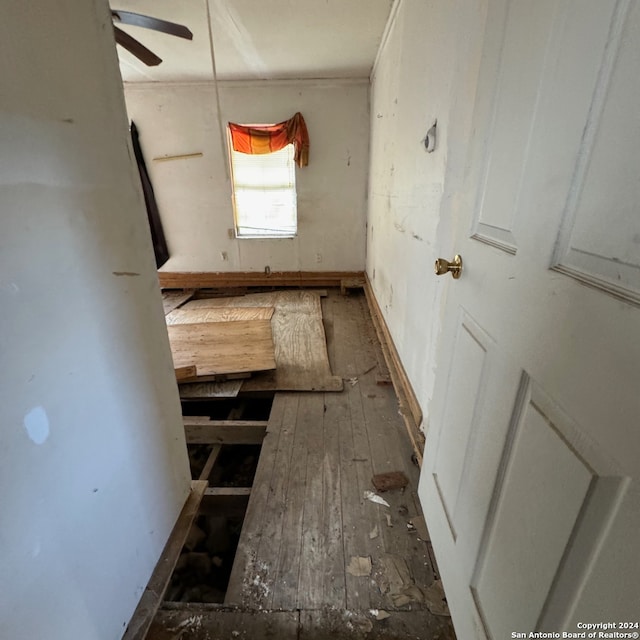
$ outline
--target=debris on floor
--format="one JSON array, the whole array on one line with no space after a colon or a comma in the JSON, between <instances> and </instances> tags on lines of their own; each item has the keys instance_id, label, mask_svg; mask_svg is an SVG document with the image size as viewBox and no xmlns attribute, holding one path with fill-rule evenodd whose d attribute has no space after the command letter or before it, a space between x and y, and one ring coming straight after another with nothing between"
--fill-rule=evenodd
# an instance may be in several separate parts
<instances>
[{"instance_id":1,"label":"debris on floor","mask_svg":"<svg viewBox=\"0 0 640 640\"><path fill-rule=\"evenodd\" d=\"M364 498L374 503L382 505L390 508L390 504L380 496L368 490L364 492Z\"/></svg>"},{"instance_id":2,"label":"debris on floor","mask_svg":"<svg viewBox=\"0 0 640 640\"><path fill-rule=\"evenodd\" d=\"M351 575L357 577L362 577L371 575L372 566L371 557L353 556L350 561L347 567L347 572Z\"/></svg>"},{"instance_id":3,"label":"debris on floor","mask_svg":"<svg viewBox=\"0 0 640 640\"><path fill-rule=\"evenodd\" d=\"M393 527L391 516L389 513L385 514L388 528L389 527Z\"/></svg>"},{"instance_id":4,"label":"debris on floor","mask_svg":"<svg viewBox=\"0 0 640 640\"><path fill-rule=\"evenodd\" d=\"M378 525L375 525L373 529L369 532L369 538L371 539L373 539L377 538L379 534Z\"/></svg>"},{"instance_id":5,"label":"debris on floor","mask_svg":"<svg viewBox=\"0 0 640 640\"><path fill-rule=\"evenodd\" d=\"M349 611L345 611L344 615L346 619L346 628L348 631L366 635L370 633L373 629L373 623L362 613Z\"/></svg>"},{"instance_id":6,"label":"debris on floor","mask_svg":"<svg viewBox=\"0 0 640 640\"><path fill-rule=\"evenodd\" d=\"M393 554L383 554L380 560L380 568L376 576L376 580L381 592L387 596L394 607L401 607L412 602L421 603L427 602L422 589L416 585L412 577L406 562L403 557Z\"/></svg>"},{"instance_id":7,"label":"debris on floor","mask_svg":"<svg viewBox=\"0 0 640 640\"><path fill-rule=\"evenodd\" d=\"M381 621L390 617L390 615L387 611L383 610L375 609L370 609L371 614L377 621Z\"/></svg>"},{"instance_id":8,"label":"debris on floor","mask_svg":"<svg viewBox=\"0 0 640 640\"><path fill-rule=\"evenodd\" d=\"M417 516L412 518L409 522L417 533L419 538L424 541L430 540L424 516Z\"/></svg>"},{"instance_id":9,"label":"debris on floor","mask_svg":"<svg viewBox=\"0 0 640 640\"><path fill-rule=\"evenodd\" d=\"M442 616L450 616L450 613L443 587L441 580L435 580L431 586L424 590L424 598L428 608L432 614Z\"/></svg>"},{"instance_id":10,"label":"debris on floor","mask_svg":"<svg viewBox=\"0 0 640 640\"><path fill-rule=\"evenodd\" d=\"M391 490L402 489L408 485L408 478L402 471L395 471L374 475L372 478L372 483L378 492L385 492Z\"/></svg>"}]
</instances>

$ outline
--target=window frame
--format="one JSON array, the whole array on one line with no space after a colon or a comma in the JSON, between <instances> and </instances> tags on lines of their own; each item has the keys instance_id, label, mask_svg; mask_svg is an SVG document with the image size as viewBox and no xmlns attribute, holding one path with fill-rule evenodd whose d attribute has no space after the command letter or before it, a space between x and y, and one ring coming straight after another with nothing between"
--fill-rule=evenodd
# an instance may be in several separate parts
<instances>
[{"instance_id":1,"label":"window frame","mask_svg":"<svg viewBox=\"0 0 640 640\"><path fill-rule=\"evenodd\" d=\"M264 234L260 234L240 233L240 227L238 219L238 208L236 200L236 184L234 176L234 153L238 154L241 152L234 152L230 128L226 126L228 153L228 162L231 187L231 196L233 212L234 230L235 239L245 240L268 239L268 240L285 239L292 239L297 237L298 233L297 181L296 168L292 153L290 158L294 204L293 216L295 224L295 229L293 233L289 232ZM249 126L266 126L263 124L250 124ZM295 146L291 144L284 148Z\"/></svg>"}]
</instances>

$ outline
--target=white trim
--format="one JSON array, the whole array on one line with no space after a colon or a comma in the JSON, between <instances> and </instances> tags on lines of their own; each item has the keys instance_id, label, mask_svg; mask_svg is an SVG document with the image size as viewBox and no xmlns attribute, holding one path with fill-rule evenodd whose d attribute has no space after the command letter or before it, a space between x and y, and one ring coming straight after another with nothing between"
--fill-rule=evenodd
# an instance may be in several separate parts
<instances>
[{"instance_id":1,"label":"white trim","mask_svg":"<svg viewBox=\"0 0 640 640\"><path fill-rule=\"evenodd\" d=\"M338 78L302 78L259 80L217 80L217 86L221 88L246 88L285 86L300 86L308 88L327 88L345 86L354 86L369 85L370 79L366 77ZM152 82L124 82L125 90L152 90L160 88L195 87L208 87L215 88L215 80L203 80L201 81L174 81Z\"/></svg>"},{"instance_id":2,"label":"white trim","mask_svg":"<svg viewBox=\"0 0 640 640\"><path fill-rule=\"evenodd\" d=\"M395 0L391 8L374 61L369 77L369 81L373 82L381 56L388 41L398 13L403 0Z\"/></svg>"}]
</instances>

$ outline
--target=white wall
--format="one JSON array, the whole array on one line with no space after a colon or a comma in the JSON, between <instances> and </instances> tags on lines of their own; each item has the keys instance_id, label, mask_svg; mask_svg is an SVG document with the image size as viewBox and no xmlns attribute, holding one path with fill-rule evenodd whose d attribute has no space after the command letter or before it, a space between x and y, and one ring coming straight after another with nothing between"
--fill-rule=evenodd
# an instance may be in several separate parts
<instances>
[{"instance_id":1,"label":"white wall","mask_svg":"<svg viewBox=\"0 0 640 640\"><path fill-rule=\"evenodd\" d=\"M12 0L4 3L0 31L0 387L0 637L13 640L114 640L121 637L189 491L189 473L177 394L143 202L129 147L126 117L107 4L102 0L71 0L33 4Z\"/></svg>"},{"instance_id":2,"label":"white wall","mask_svg":"<svg viewBox=\"0 0 640 640\"><path fill-rule=\"evenodd\" d=\"M363 270L365 259L365 232L369 126L368 81L302 81L220 82L220 98L222 122L258 123L283 121L299 110L304 116L310 134L310 160L308 168L296 169L298 200L298 235L295 239L241 240L228 237L233 225L230 185L228 181L226 139L222 143L216 105L215 87L212 83L188 84L126 84L125 91L128 113L138 128L168 241L171 257L162 271L263 271L266 265L273 271L320 271ZM200 158L154 162L154 157L199 152L205 154Z\"/></svg>"},{"instance_id":3,"label":"white wall","mask_svg":"<svg viewBox=\"0 0 640 640\"><path fill-rule=\"evenodd\" d=\"M449 279L434 277L433 263L437 257L452 258L456 250L449 241L447 210L455 203L457 188L464 170L464 158L478 62L467 48L476 40L468 37L474 28L482 29L482 2L436 0L427 3L416 0L397 0L372 76L371 101L371 157L369 185L367 255L367 272L393 338L428 422L428 407L434 383L442 297ZM438 138L435 152L427 153L423 145L426 132L437 119Z\"/></svg>"}]
</instances>

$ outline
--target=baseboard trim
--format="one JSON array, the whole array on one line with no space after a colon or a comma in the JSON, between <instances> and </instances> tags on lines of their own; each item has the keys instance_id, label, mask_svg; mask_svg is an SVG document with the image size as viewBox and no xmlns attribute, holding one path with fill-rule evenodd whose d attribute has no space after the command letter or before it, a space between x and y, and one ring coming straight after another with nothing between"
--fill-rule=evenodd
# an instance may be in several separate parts
<instances>
[{"instance_id":1,"label":"baseboard trim","mask_svg":"<svg viewBox=\"0 0 640 640\"><path fill-rule=\"evenodd\" d=\"M394 343L390 332L377 301L367 274L365 274L365 283L364 288L367 301L373 321L391 377L392 382L400 405L400 411L402 415L418 461L421 467L425 438L419 427L423 419L423 413Z\"/></svg>"},{"instance_id":2,"label":"baseboard trim","mask_svg":"<svg viewBox=\"0 0 640 640\"><path fill-rule=\"evenodd\" d=\"M166 289L217 288L274 286L281 287L291 286L304 287L339 287L344 279L363 278L365 274L361 271L340 271L320 272L297 271L266 272L159 272L158 275L161 288Z\"/></svg>"}]
</instances>

